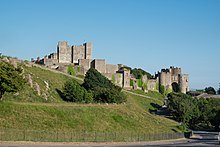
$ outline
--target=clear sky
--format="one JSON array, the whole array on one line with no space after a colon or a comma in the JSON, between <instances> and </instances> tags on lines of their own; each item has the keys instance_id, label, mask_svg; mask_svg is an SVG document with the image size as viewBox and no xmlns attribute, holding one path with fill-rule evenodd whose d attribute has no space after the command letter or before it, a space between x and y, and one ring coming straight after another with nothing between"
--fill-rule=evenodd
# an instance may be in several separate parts
<instances>
[{"instance_id":1,"label":"clear sky","mask_svg":"<svg viewBox=\"0 0 220 147\"><path fill-rule=\"evenodd\" d=\"M61 40L66 40L72 45L80 45L85 41L94 43L93 58L105 58L108 63L116 64L122 63L132 67L140 67L152 74L162 68L167 68L171 65L181 67L183 72L190 74L190 88L203 88L210 86L218 88L220 81L220 0L0 0L0 51L4 54L30 60L31 57L43 56L56 51L57 42Z\"/></svg>"}]
</instances>

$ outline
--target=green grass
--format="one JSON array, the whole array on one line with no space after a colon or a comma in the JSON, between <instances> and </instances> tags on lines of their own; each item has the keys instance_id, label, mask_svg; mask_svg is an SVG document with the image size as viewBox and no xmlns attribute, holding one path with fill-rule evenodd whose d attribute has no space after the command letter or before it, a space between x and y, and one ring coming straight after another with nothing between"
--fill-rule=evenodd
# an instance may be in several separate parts
<instances>
[{"instance_id":1,"label":"green grass","mask_svg":"<svg viewBox=\"0 0 220 147\"><path fill-rule=\"evenodd\" d=\"M178 128L178 123L172 120L149 113L149 110L155 109L152 104L157 104L162 105L162 97L160 94L152 92L144 95L155 97L150 99L126 93L127 97L127 102L124 104L80 104L63 102L56 90L57 89L61 90L65 81L71 79L71 77L36 67L24 67L26 75L31 74L34 82L36 82L41 86L42 93L45 93L47 100L42 96L37 96L37 93L27 83L25 86L18 94L8 94L4 95L3 99L0 103L0 129L8 128L13 129L37 130L68 131L80 132L85 130L88 131L96 131L100 132L104 131L113 132L141 132L145 133L170 132L180 131ZM47 92L44 81L48 81L50 88Z\"/></svg>"},{"instance_id":2,"label":"green grass","mask_svg":"<svg viewBox=\"0 0 220 147\"><path fill-rule=\"evenodd\" d=\"M37 130L50 130L73 131L77 131L79 132L84 130L89 131L93 131L124 132L143 132L147 133L158 132L171 132L174 130L178 130L177 128L178 124L171 120L151 114L147 111L153 108L150 104L155 102L155 101L144 98L137 96L132 96L129 94L127 103L118 105L114 104L108 104L110 105L102 104L77 104L65 103L61 104L45 103L32 103L10 102L0 102L0 128L26 129Z\"/></svg>"},{"instance_id":3,"label":"green grass","mask_svg":"<svg viewBox=\"0 0 220 147\"><path fill-rule=\"evenodd\" d=\"M163 101L164 100L164 96L158 92L154 91L148 91L147 93L142 90L130 90L131 92L143 95L158 99L159 100Z\"/></svg>"},{"instance_id":4,"label":"green grass","mask_svg":"<svg viewBox=\"0 0 220 147\"><path fill-rule=\"evenodd\" d=\"M25 75L25 77L27 77L29 73L30 74L32 78L33 82L33 86L36 82L40 87L41 94L42 95L38 96L36 91L34 90L34 86L31 88L27 81L23 89L17 93L15 94L10 93L6 93L3 98L4 99L8 101L11 100L9 101L36 102L63 102L58 93L57 90L62 90L62 87L66 81L71 79L71 77L66 76L62 74L52 72L52 71L42 69L38 67L31 67L23 66ZM49 88L47 91L45 82L46 82L49 84ZM80 81L79 81L77 82L82 82Z\"/></svg>"}]
</instances>

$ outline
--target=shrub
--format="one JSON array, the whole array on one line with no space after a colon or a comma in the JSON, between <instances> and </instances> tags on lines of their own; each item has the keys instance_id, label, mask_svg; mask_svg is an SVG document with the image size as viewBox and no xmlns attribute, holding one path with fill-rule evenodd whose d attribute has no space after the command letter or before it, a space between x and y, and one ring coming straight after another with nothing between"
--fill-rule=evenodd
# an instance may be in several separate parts
<instances>
[{"instance_id":1,"label":"shrub","mask_svg":"<svg viewBox=\"0 0 220 147\"><path fill-rule=\"evenodd\" d=\"M70 80L68 81L64 84L63 91L63 95L66 101L77 102L85 103L89 103L93 101L93 94L91 92L87 92L87 90L82 87L74 80Z\"/></svg>"},{"instance_id":2,"label":"shrub","mask_svg":"<svg viewBox=\"0 0 220 147\"><path fill-rule=\"evenodd\" d=\"M95 102L110 103L121 103L126 101L126 99L125 95L121 92L122 88L113 84L112 82L105 77L95 69L94 68L90 68L86 74L84 81L84 82L82 85L85 89L90 90L93 92L94 96L94 100Z\"/></svg>"}]
</instances>

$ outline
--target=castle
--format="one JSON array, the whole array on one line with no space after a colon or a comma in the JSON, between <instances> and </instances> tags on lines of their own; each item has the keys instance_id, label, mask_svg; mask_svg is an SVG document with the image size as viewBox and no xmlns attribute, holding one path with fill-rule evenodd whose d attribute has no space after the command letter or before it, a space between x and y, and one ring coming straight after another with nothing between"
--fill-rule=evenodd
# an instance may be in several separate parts
<instances>
[{"instance_id":1,"label":"castle","mask_svg":"<svg viewBox=\"0 0 220 147\"><path fill-rule=\"evenodd\" d=\"M173 67L172 66L168 69L162 69L161 71L154 75L154 78L148 79L146 75L139 79L135 79L130 72L129 68L121 64L113 65L115 64L107 64L105 59L92 59L92 43L85 43L78 46L74 45L70 46L66 41L59 41L57 47L57 53L51 53L50 55L46 56L42 59L38 57L36 61L33 58L32 61L44 65L47 67L59 70L66 72L67 65L72 65L79 75L85 75L87 71L91 68L95 68L97 70L105 76L115 84L126 89L142 89L145 91L159 91L163 88L164 91L179 91L185 94L189 89L189 75L181 73L181 68ZM141 79L141 85L137 83Z\"/></svg>"}]
</instances>

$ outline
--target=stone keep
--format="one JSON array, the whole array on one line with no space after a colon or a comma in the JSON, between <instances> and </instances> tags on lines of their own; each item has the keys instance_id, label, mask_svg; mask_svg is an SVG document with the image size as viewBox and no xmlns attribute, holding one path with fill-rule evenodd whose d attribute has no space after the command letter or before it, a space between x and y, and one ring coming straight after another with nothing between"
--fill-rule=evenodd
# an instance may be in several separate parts
<instances>
[{"instance_id":1,"label":"stone keep","mask_svg":"<svg viewBox=\"0 0 220 147\"><path fill-rule=\"evenodd\" d=\"M92 59L92 52L91 54L92 50L92 44L90 43L84 43L83 45L77 46L72 46L72 63L78 63L78 60L81 59Z\"/></svg>"},{"instance_id":2,"label":"stone keep","mask_svg":"<svg viewBox=\"0 0 220 147\"><path fill-rule=\"evenodd\" d=\"M57 47L57 55L58 63L73 63L77 64L79 63L79 59L92 59L92 43L85 43L82 45L77 46L75 45L71 46L70 47L66 41L59 41Z\"/></svg>"},{"instance_id":3,"label":"stone keep","mask_svg":"<svg viewBox=\"0 0 220 147\"><path fill-rule=\"evenodd\" d=\"M59 41L58 44L57 48L57 52L58 62L61 63L71 63L72 59L72 50L71 48L66 41Z\"/></svg>"}]
</instances>

